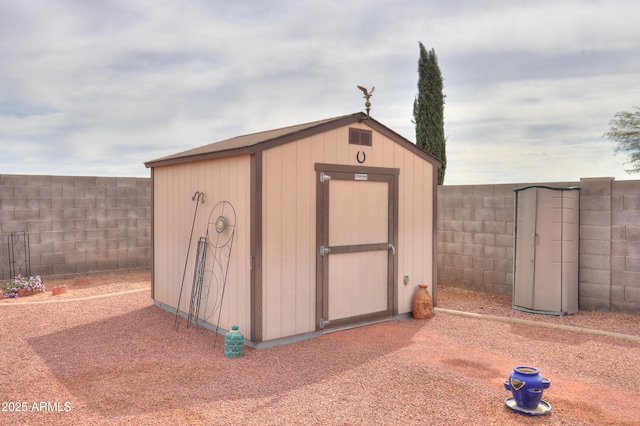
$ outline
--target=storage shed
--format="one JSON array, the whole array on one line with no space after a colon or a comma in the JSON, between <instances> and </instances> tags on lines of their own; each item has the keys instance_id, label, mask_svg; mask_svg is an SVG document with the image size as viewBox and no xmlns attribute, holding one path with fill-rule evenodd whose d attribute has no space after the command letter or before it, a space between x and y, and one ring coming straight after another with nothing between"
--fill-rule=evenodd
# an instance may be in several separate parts
<instances>
[{"instance_id":1,"label":"storage shed","mask_svg":"<svg viewBox=\"0 0 640 426\"><path fill-rule=\"evenodd\" d=\"M173 313L194 314L207 327L223 332L238 324L248 344L258 348L313 337L327 331L410 314L417 284L428 283L432 292L436 287L436 212L438 160L403 137L366 114L358 113L228 139L144 163L152 172L152 294L155 304Z\"/></svg>"}]
</instances>

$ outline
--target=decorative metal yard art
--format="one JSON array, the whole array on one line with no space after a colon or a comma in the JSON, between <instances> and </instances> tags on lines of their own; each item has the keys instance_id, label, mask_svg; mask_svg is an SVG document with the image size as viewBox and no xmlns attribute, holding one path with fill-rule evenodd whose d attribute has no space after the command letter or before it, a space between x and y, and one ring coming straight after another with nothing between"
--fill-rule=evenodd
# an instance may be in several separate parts
<instances>
[{"instance_id":1,"label":"decorative metal yard art","mask_svg":"<svg viewBox=\"0 0 640 426\"><path fill-rule=\"evenodd\" d=\"M178 325L179 309L184 283L191 244L195 223L199 204L204 204L205 201L203 192L196 191L191 200L196 202L192 224L192 225L185 263L178 302L176 309L176 312L174 324L174 328L177 329Z\"/></svg>"},{"instance_id":2,"label":"decorative metal yard art","mask_svg":"<svg viewBox=\"0 0 640 426\"><path fill-rule=\"evenodd\" d=\"M192 323L196 324L199 316L200 303L202 296L202 289L205 269L206 267L207 249L208 245L206 237L200 237L198 242L197 249L191 293L191 297L188 315L187 318L187 328L191 322Z\"/></svg>"},{"instance_id":3,"label":"decorative metal yard art","mask_svg":"<svg viewBox=\"0 0 640 426\"><path fill-rule=\"evenodd\" d=\"M8 236L9 250L9 255L10 273L12 278L20 274L27 277L31 275L30 253L29 242L29 236L23 230L18 232L13 232Z\"/></svg>"},{"instance_id":4,"label":"decorative metal yard art","mask_svg":"<svg viewBox=\"0 0 640 426\"><path fill-rule=\"evenodd\" d=\"M365 88L365 87L358 85L359 86L355 86L362 91L364 95L363 97L366 99L365 106L367 114L368 118L370 114L371 103L369 100L373 93L375 89L374 85L370 91Z\"/></svg>"},{"instance_id":5,"label":"decorative metal yard art","mask_svg":"<svg viewBox=\"0 0 640 426\"><path fill-rule=\"evenodd\" d=\"M217 312L216 335L214 342L215 347L218 333L222 307L228 273L229 264L236 228L236 213L232 204L227 201L221 201L213 207L208 219L206 236L199 239L191 297L191 301L187 326L190 322L197 324L198 320L206 321ZM200 317L200 305L203 300L205 301L204 314Z\"/></svg>"},{"instance_id":6,"label":"decorative metal yard art","mask_svg":"<svg viewBox=\"0 0 640 426\"><path fill-rule=\"evenodd\" d=\"M507 407L519 413L529 415L543 415L551 410L551 405L541 399L542 398L543 390L549 388L551 381L547 378L541 377L537 368L529 366L516 366L511 373L508 380L504 380L504 387L512 392L512 396L504 400Z\"/></svg>"}]
</instances>

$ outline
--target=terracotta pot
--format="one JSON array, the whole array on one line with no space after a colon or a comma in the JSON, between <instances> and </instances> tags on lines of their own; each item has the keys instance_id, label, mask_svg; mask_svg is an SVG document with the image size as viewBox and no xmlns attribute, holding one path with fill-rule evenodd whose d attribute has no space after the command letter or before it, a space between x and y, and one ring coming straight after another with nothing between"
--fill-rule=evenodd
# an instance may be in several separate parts
<instances>
[{"instance_id":1,"label":"terracotta pot","mask_svg":"<svg viewBox=\"0 0 640 426\"><path fill-rule=\"evenodd\" d=\"M418 289L414 295L413 300L413 317L417 319L428 319L432 317L433 305L432 297L428 291L428 284L420 284Z\"/></svg>"}]
</instances>

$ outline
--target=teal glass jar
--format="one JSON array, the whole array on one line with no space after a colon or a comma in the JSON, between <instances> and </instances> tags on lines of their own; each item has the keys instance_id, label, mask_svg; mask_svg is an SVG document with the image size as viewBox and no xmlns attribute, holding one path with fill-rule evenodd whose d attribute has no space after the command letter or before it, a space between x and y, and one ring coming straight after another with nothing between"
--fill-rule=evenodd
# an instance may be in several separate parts
<instances>
[{"instance_id":1,"label":"teal glass jar","mask_svg":"<svg viewBox=\"0 0 640 426\"><path fill-rule=\"evenodd\" d=\"M232 325L231 331L227 332L225 336L224 355L229 358L237 358L242 356L244 351L244 338L243 334L239 331L239 327L236 325Z\"/></svg>"}]
</instances>

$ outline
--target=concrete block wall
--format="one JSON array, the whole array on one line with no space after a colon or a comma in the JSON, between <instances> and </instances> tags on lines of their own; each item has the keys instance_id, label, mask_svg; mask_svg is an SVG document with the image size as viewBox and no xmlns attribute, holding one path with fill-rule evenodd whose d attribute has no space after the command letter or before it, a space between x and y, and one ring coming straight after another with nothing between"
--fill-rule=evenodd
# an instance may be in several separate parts
<instances>
[{"instance_id":1,"label":"concrete block wall","mask_svg":"<svg viewBox=\"0 0 640 426\"><path fill-rule=\"evenodd\" d=\"M612 309L611 302L611 249L612 227L611 201L612 195L612 178L581 179L580 202L580 227L579 270L580 283L579 294L579 308L587 310L597 310L608 311Z\"/></svg>"},{"instance_id":2,"label":"concrete block wall","mask_svg":"<svg viewBox=\"0 0 640 426\"><path fill-rule=\"evenodd\" d=\"M577 182L536 183L558 187L580 186L579 309L626 312L640 314L640 181L616 181L611 178L585 178ZM438 284L497 294L512 294L513 286L514 189L532 185L533 183L514 184L442 186L438 187L438 219L437 228Z\"/></svg>"},{"instance_id":3,"label":"concrete block wall","mask_svg":"<svg viewBox=\"0 0 640 426\"><path fill-rule=\"evenodd\" d=\"M437 260L438 284L500 294L510 293L512 276L513 214L513 190L517 185L480 185L438 186Z\"/></svg>"},{"instance_id":4,"label":"concrete block wall","mask_svg":"<svg viewBox=\"0 0 640 426\"><path fill-rule=\"evenodd\" d=\"M611 198L611 218L612 224L611 233L611 310L625 312L640 312L640 181L612 181Z\"/></svg>"},{"instance_id":5,"label":"concrete block wall","mask_svg":"<svg viewBox=\"0 0 640 426\"><path fill-rule=\"evenodd\" d=\"M151 180L146 178L20 175L1 174L0 179L0 279L10 279L9 250L9 237L13 231L25 231L29 237L31 272L49 279L94 275L101 273L125 272L149 270L151 251L150 235L151 207Z\"/></svg>"}]
</instances>

